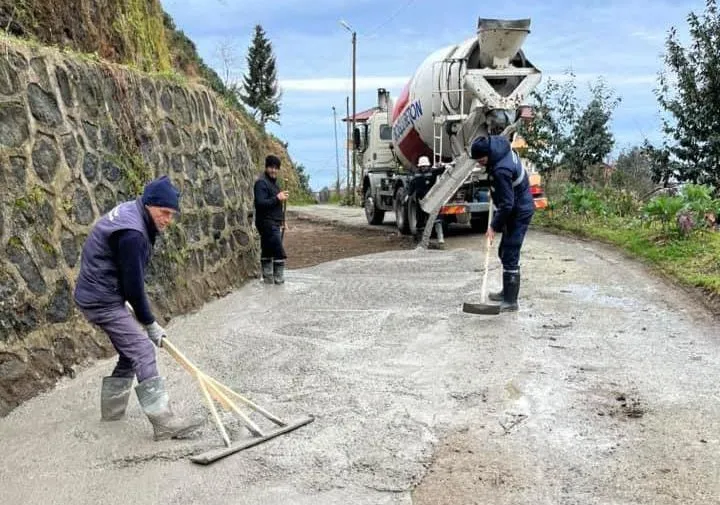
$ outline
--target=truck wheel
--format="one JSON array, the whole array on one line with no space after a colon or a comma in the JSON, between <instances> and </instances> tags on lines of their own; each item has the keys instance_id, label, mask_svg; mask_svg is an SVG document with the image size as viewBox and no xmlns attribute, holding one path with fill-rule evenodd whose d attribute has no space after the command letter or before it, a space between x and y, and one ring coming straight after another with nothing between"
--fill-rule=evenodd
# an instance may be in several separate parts
<instances>
[{"instance_id":1,"label":"truck wheel","mask_svg":"<svg viewBox=\"0 0 720 505\"><path fill-rule=\"evenodd\" d=\"M404 201L406 193L405 188L400 187L395 194L394 203L396 222L397 227L401 234L405 235L409 234L408 211L407 205Z\"/></svg>"},{"instance_id":2,"label":"truck wheel","mask_svg":"<svg viewBox=\"0 0 720 505\"><path fill-rule=\"evenodd\" d=\"M483 213L476 217L471 218L471 227L474 232L478 232L485 233L488 227L488 223L489 213Z\"/></svg>"},{"instance_id":3,"label":"truck wheel","mask_svg":"<svg viewBox=\"0 0 720 505\"><path fill-rule=\"evenodd\" d=\"M364 199L364 206L367 222L372 225L378 225L383 223L385 211L381 210L376 207L374 198L372 196L371 189L372 188L368 187L365 192Z\"/></svg>"},{"instance_id":4,"label":"truck wheel","mask_svg":"<svg viewBox=\"0 0 720 505\"><path fill-rule=\"evenodd\" d=\"M413 198L409 198L407 204L408 228L410 235L416 236L423 231L423 219L422 210L420 207L418 202Z\"/></svg>"}]
</instances>

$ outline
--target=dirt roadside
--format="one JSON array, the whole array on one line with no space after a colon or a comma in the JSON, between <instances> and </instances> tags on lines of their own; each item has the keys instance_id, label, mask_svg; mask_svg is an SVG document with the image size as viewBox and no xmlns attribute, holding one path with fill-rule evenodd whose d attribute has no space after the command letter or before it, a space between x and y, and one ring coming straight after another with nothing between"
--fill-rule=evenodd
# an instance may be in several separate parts
<instances>
[{"instance_id":1,"label":"dirt roadside","mask_svg":"<svg viewBox=\"0 0 720 505\"><path fill-rule=\"evenodd\" d=\"M410 237L403 237L385 228L375 230L337 223L330 223L325 219L289 212L287 219L288 228L284 237L284 245L288 256L287 263L287 269L296 269L314 266L326 262L356 256L394 250L411 249L416 246Z\"/></svg>"}]
</instances>

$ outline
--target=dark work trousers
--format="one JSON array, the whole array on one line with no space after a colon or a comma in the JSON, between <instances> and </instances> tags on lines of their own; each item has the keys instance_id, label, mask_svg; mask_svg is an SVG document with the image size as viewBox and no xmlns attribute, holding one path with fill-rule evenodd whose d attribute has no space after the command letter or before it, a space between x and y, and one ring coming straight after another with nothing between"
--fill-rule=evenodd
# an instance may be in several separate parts
<instances>
[{"instance_id":1,"label":"dark work trousers","mask_svg":"<svg viewBox=\"0 0 720 505\"><path fill-rule=\"evenodd\" d=\"M135 376L139 382L159 375L156 360L155 347L140 324L128 310L125 305L114 306L88 309L79 307L89 321L98 326L106 333L119 356L117 364L112 374L113 377L124 377L129 378Z\"/></svg>"},{"instance_id":2,"label":"dark work trousers","mask_svg":"<svg viewBox=\"0 0 720 505\"><path fill-rule=\"evenodd\" d=\"M287 257L282 243L281 224L269 221L266 221L261 223L258 229L261 239L261 259L272 259L276 261L283 260Z\"/></svg>"},{"instance_id":3,"label":"dark work trousers","mask_svg":"<svg viewBox=\"0 0 720 505\"><path fill-rule=\"evenodd\" d=\"M498 253L505 272L514 273L519 272L520 252L523 242L534 213L526 213L526 214L510 216L506 223L499 246Z\"/></svg>"}]
</instances>

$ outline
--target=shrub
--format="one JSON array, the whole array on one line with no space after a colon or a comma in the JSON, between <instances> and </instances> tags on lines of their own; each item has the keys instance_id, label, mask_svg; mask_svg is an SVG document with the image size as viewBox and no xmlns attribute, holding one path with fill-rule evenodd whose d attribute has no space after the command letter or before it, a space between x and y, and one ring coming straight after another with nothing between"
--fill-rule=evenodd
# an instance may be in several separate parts
<instances>
[{"instance_id":1,"label":"shrub","mask_svg":"<svg viewBox=\"0 0 720 505\"><path fill-rule=\"evenodd\" d=\"M669 232L670 223L674 223L679 212L685 207L685 200L680 196L660 195L652 199L644 206L643 211L644 217L647 223L660 222L664 232Z\"/></svg>"},{"instance_id":2,"label":"shrub","mask_svg":"<svg viewBox=\"0 0 720 505\"><path fill-rule=\"evenodd\" d=\"M561 198L560 205L561 209L566 213L576 214L588 219L591 215L602 216L607 214L607 209L603 201L596 191L592 189L584 187L580 185L567 184L564 193Z\"/></svg>"}]
</instances>

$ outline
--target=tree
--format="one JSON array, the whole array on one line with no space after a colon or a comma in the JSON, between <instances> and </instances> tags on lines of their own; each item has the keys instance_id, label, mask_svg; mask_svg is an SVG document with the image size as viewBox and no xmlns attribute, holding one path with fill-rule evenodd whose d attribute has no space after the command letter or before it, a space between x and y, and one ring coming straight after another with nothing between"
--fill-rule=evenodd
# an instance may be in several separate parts
<instances>
[{"instance_id":1,"label":"tree","mask_svg":"<svg viewBox=\"0 0 720 505\"><path fill-rule=\"evenodd\" d=\"M238 57L237 46L237 42L233 39L226 39L221 41L216 50L216 55L222 67L222 79L225 86L230 89L237 91L238 87L233 70L236 66Z\"/></svg>"},{"instance_id":2,"label":"tree","mask_svg":"<svg viewBox=\"0 0 720 505\"><path fill-rule=\"evenodd\" d=\"M653 181L657 184L661 184L664 187L668 187L672 179L676 177L680 169L680 163L672 156L669 148L665 145L662 147L657 147L653 145L646 139L643 145L643 149L650 162L650 167Z\"/></svg>"},{"instance_id":3,"label":"tree","mask_svg":"<svg viewBox=\"0 0 720 505\"><path fill-rule=\"evenodd\" d=\"M652 170L653 166L653 160L649 151L644 146L638 145L629 149L621 151L615 164L615 169L611 177L611 184L615 187L621 189L627 189L634 192L639 196L644 196L651 192L655 187Z\"/></svg>"},{"instance_id":4,"label":"tree","mask_svg":"<svg viewBox=\"0 0 720 505\"><path fill-rule=\"evenodd\" d=\"M309 197L312 193L309 183L310 175L306 173L304 165L300 164L296 164L295 168L298 178L300 190L307 194Z\"/></svg>"},{"instance_id":5,"label":"tree","mask_svg":"<svg viewBox=\"0 0 720 505\"><path fill-rule=\"evenodd\" d=\"M267 38L261 25L256 25L254 38L247 55L248 72L243 79L244 93L240 93L241 100L254 110L255 116L264 127L268 120L279 124L279 117L281 92L278 85L276 63L271 44Z\"/></svg>"},{"instance_id":6,"label":"tree","mask_svg":"<svg viewBox=\"0 0 720 505\"><path fill-rule=\"evenodd\" d=\"M660 73L659 86L655 91L660 105L668 115L662 119L662 128L665 138L663 148L656 148L654 154L658 157L657 174L666 181L673 177L681 181L720 186L720 50L720 22L716 0L707 0L704 16L700 17L692 11L687 18L691 41L687 47L681 46L675 27L671 28L666 40L665 66L669 71Z\"/></svg>"},{"instance_id":7,"label":"tree","mask_svg":"<svg viewBox=\"0 0 720 505\"><path fill-rule=\"evenodd\" d=\"M534 116L531 122L521 122L518 132L523 138L527 145L525 157L535 165L543 176L549 178L561 164L570 141L570 129L575 120L577 105L575 90L574 73L566 72L567 80L563 83L549 79L543 88L532 92L531 97L534 101Z\"/></svg>"},{"instance_id":8,"label":"tree","mask_svg":"<svg viewBox=\"0 0 720 505\"><path fill-rule=\"evenodd\" d=\"M602 79L590 85L591 98L587 105L581 110L576 94L575 74L567 71L565 82L549 80L542 89L534 91L531 96L534 101L535 116L531 122L521 125L519 131L527 143L527 149L525 155L547 179L560 167L568 169L570 181L578 183L586 182L589 168L602 162L612 150L614 146L614 138L608 126L613 111L620 101L608 87Z\"/></svg>"},{"instance_id":9,"label":"tree","mask_svg":"<svg viewBox=\"0 0 720 505\"><path fill-rule=\"evenodd\" d=\"M603 162L613 149L615 143L613 135L609 128L609 123L614 110L620 102L620 98L616 97L603 80L599 79L595 84L590 86L591 100L577 118L573 125L570 138L567 143L568 147L563 160L568 167L571 181L575 183L587 183L590 168Z\"/></svg>"}]
</instances>

